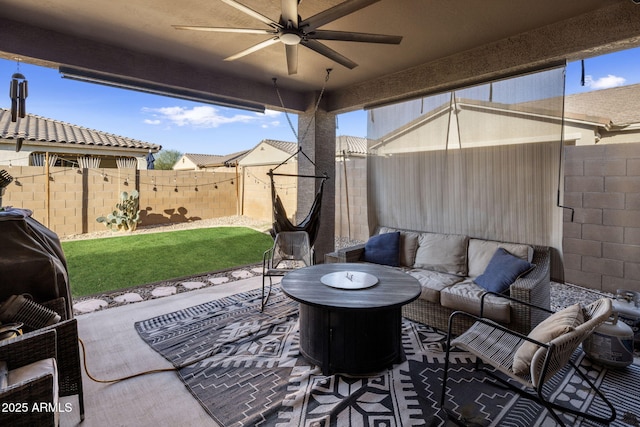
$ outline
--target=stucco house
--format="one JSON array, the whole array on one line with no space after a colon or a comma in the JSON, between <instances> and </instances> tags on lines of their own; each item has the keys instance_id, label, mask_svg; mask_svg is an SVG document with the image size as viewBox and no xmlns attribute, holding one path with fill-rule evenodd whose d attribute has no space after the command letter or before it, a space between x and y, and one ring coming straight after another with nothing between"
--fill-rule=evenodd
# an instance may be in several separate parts
<instances>
[{"instance_id":1,"label":"stucco house","mask_svg":"<svg viewBox=\"0 0 640 427\"><path fill-rule=\"evenodd\" d=\"M126 168L147 169L147 155L159 152L163 148L159 145L95 130L31 114L12 122L10 110L0 108L0 164L11 166L42 166L48 154L50 166L77 166L81 168Z\"/></svg>"},{"instance_id":2,"label":"stucco house","mask_svg":"<svg viewBox=\"0 0 640 427\"><path fill-rule=\"evenodd\" d=\"M175 170L182 170L207 171L212 172L219 168L230 168L235 166L249 151L249 150L242 151L226 155L217 155L201 154L187 153L182 155L171 169Z\"/></svg>"},{"instance_id":3,"label":"stucco house","mask_svg":"<svg viewBox=\"0 0 640 427\"><path fill-rule=\"evenodd\" d=\"M640 84L621 86L612 88L569 95L565 96L565 116L568 122L575 128L583 129L580 139L575 140L575 145L609 144L628 143L640 142ZM565 129L566 134L571 132Z\"/></svg>"}]
</instances>

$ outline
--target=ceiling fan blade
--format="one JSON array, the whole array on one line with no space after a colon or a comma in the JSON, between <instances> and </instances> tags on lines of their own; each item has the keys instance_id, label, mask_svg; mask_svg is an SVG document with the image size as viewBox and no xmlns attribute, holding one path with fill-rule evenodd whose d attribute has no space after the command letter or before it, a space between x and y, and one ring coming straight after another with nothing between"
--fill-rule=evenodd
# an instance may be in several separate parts
<instances>
[{"instance_id":1,"label":"ceiling fan blade","mask_svg":"<svg viewBox=\"0 0 640 427\"><path fill-rule=\"evenodd\" d=\"M300 23L300 27L306 27L305 31L310 32L328 23L359 10L379 1L381 0L348 0L333 7L304 20Z\"/></svg>"},{"instance_id":2,"label":"ceiling fan blade","mask_svg":"<svg viewBox=\"0 0 640 427\"><path fill-rule=\"evenodd\" d=\"M275 28L283 28L280 24L244 5L234 0L220 0L223 2L241 11L246 14L255 18L266 24Z\"/></svg>"},{"instance_id":3,"label":"ceiling fan blade","mask_svg":"<svg viewBox=\"0 0 640 427\"><path fill-rule=\"evenodd\" d=\"M403 37L399 36L376 34L350 32L323 30L317 30L308 34L309 38L320 40L333 40L340 41L363 42L372 43L395 44L399 44Z\"/></svg>"},{"instance_id":4,"label":"ceiling fan blade","mask_svg":"<svg viewBox=\"0 0 640 427\"><path fill-rule=\"evenodd\" d=\"M289 75L297 74L298 58L298 45L285 45L286 51L286 56L288 71Z\"/></svg>"},{"instance_id":5,"label":"ceiling fan blade","mask_svg":"<svg viewBox=\"0 0 640 427\"><path fill-rule=\"evenodd\" d=\"M298 29L298 0L281 0L281 18L284 23L291 22L293 27Z\"/></svg>"},{"instance_id":6,"label":"ceiling fan blade","mask_svg":"<svg viewBox=\"0 0 640 427\"><path fill-rule=\"evenodd\" d=\"M333 61L350 69L356 68L358 64L352 61L339 53L319 42L314 40L302 40L301 44L314 51L332 60Z\"/></svg>"},{"instance_id":7,"label":"ceiling fan blade","mask_svg":"<svg viewBox=\"0 0 640 427\"><path fill-rule=\"evenodd\" d=\"M186 30L190 30L212 32L218 32L239 33L252 34L271 35L275 35L278 33L274 30L261 29L239 28L218 27L202 26L194 26L176 25L172 25L175 29Z\"/></svg>"},{"instance_id":8,"label":"ceiling fan blade","mask_svg":"<svg viewBox=\"0 0 640 427\"><path fill-rule=\"evenodd\" d=\"M269 46L278 42L278 37L273 37L275 38L268 39L240 52L224 59L226 61L232 61L240 58L264 48Z\"/></svg>"}]
</instances>

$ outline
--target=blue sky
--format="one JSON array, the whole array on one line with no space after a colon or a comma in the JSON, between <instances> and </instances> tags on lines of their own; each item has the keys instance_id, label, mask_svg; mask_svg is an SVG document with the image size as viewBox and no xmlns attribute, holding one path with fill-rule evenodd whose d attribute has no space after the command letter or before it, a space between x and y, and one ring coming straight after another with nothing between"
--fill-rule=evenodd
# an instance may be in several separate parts
<instances>
[{"instance_id":1,"label":"blue sky","mask_svg":"<svg viewBox=\"0 0 640 427\"><path fill-rule=\"evenodd\" d=\"M6 76L7 87L12 74L19 70L29 81L29 94L26 105L28 113L98 130L162 145L163 149L171 149L186 153L213 154L226 154L251 148L264 139L272 139L296 142L296 138L284 113L268 111L264 114L215 106L70 80L61 78L57 70L4 60L0 60L0 76ZM581 65L579 61L567 66L566 94L640 83L640 48L585 59L586 85L581 87ZM358 111L338 116L337 134L366 137L366 112ZM289 116L297 132L297 115ZM10 103L8 95L0 107L9 108Z\"/></svg>"}]
</instances>

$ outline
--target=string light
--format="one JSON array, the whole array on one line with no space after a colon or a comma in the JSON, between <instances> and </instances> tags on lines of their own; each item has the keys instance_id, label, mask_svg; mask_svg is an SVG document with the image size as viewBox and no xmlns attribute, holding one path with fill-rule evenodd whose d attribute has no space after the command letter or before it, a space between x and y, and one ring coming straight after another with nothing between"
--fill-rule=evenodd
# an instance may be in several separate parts
<instances>
[{"instance_id":1,"label":"string light","mask_svg":"<svg viewBox=\"0 0 640 427\"><path fill-rule=\"evenodd\" d=\"M198 182L197 176L194 176L195 184L195 188L191 185L177 185L177 178L174 178L174 185L166 185L158 184L155 178L151 178L150 183L146 184L143 182L138 183L140 186L147 185L151 185L153 191L157 192L163 188L172 188L174 192L179 192L180 188L191 188L195 191L200 191L201 188L210 186L214 189L218 189L218 185L229 181L233 185L236 179L232 178L205 182ZM53 175L58 174L62 174L77 169L77 172L82 173L83 169L86 169L90 175L94 174L102 177L104 181L109 181L109 175L103 170L99 171L93 168L79 168L79 164L77 162L67 161L72 166L66 167L55 167L56 170L50 171L49 178L50 180L54 181ZM13 182L18 186L23 186L19 179L28 179L46 176L46 173L38 173L31 175L26 175L15 177ZM126 176L124 181L125 185L128 185L129 176ZM210 174L212 178L216 178L213 173ZM11 167L11 160L9 160L9 167ZM207 173L207 179L209 176Z\"/></svg>"}]
</instances>

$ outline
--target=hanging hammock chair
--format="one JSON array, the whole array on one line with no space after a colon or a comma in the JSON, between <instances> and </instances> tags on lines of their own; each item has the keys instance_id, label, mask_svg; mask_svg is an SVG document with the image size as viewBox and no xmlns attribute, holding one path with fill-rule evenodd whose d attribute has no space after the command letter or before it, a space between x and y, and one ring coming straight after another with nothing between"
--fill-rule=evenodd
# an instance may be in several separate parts
<instances>
[{"instance_id":1,"label":"hanging hammock chair","mask_svg":"<svg viewBox=\"0 0 640 427\"><path fill-rule=\"evenodd\" d=\"M320 226L321 206L324 184L327 178L323 178L314 199L313 203L309 212L305 218L298 225L294 225L288 218L285 208L276 190L274 182L272 177L271 184L273 207L273 227L271 231L273 237L278 233L285 231L304 231L308 233L309 237L310 245L313 246L317 236Z\"/></svg>"},{"instance_id":2,"label":"hanging hammock chair","mask_svg":"<svg viewBox=\"0 0 640 427\"><path fill-rule=\"evenodd\" d=\"M276 169L286 163L300 152L315 167L315 163L303 152L300 146L296 153L292 155L277 166L268 172L271 180L271 185L273 212L273 226L271 233L274 238L279 232L294 231L304 231L308 233L310 246L311 244L312 248L317 237L320 226L321 203L323 194L324 184L329 177L326 173L320 176L312 175L286 174L274 173ZM301 178L313 178L322 180L311 207L310 211L300 224L296 225L289 220L286 211L282 202L276 191L274 176L291 176ZM305 131L301 138L299 138L290 119L279 91L276 78L273 78L274 88L282 106L292 131L299 143L304 140L309 130L312 120L308 123ZM316 103L314 113L317 111L325 90L326 84L328 82L331 69L326 69L326 74L324 84Z\"/></svg>"},{"instance_id":3,"label":"hanging hammock chair","mask_svg":"<svg viewBox=\"0 0 640 427\"><path fill-rule=\"evenodd\" d=\"M320 226L320 219L322 200L324 185L329 176L326 173L322 175L310 175L288 174L274 173L275 170L297 154L300 153L310 161L315 167L315 163L299 148L297 152L286 160L268 172L271 180L271 188L273 211L273 226L271 233L274 238L278 233L286 231L304 231L308 233L310 244L312 247L317 237ZM308 214L298 225L293 224L289 219L285 208L279 195L277 194L274 176L291 176L301 178L308 178L321 179L320 185Z\"/></svg>"}]
</instances>

